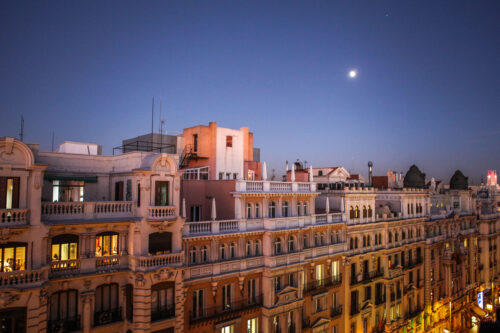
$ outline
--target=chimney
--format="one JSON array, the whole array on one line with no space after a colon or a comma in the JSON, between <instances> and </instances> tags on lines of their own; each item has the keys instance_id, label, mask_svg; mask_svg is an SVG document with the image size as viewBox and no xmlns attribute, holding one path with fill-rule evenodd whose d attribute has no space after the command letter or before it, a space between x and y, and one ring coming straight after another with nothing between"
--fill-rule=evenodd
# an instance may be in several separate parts
<instances>
[{"instance_id":1,"label":"chimney","mask_svg":"<svg viewBox=\"0 0 500 333\"><path fill-rule=\"evenodd\" d=\"M369 179L369 185L371 188L372 184L372 170L373 164L370 160L368 163Z\"/></svg>"}]
</instances>

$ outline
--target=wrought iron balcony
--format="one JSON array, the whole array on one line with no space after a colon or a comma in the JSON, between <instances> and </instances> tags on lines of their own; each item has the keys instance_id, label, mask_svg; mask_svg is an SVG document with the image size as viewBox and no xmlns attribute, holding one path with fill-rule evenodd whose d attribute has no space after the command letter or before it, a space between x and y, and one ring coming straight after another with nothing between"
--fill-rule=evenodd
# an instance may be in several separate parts
<instances>
[{"instance_id":1,"label":"wrought iron balcony","mask_svg":"<svg viewBox=\"0 0 500 333\"><path fill-rule=\"evenodd\" d=\"M80 316L76 316L76 317L63 320L49 320L48 322L47 329L49 333L69 332L73 331L77 331L81 329L81 323Z\"/></svg>"},{"instance_id":2,"label":"wrought iron balcony","mask_svg":"<svg viewBox=\"0 0 500 333\"><path fill-rule=\"evenodd\" d=\"M175 315L175 308L173 307L171 308L159 309L151 312L151 321L156 321L168 318L174 317Z\"/></svg>"},{"instance_id":3,"label":"wrought iron balcony","mask_svg":"<svg viewBox=\"0 0 500 333\"><path fill-rule=\"evenodd\" d=\"M189 318L191 324L203 321L211 320L215 319L219 320L225 320L233 318L239 317L239 313L244 310L258 307L262 305L262 297L263 296L259 295L249 299L245 299L227 304L225 306L221 304L216 306L204 308L197 312L190 311Z\"/></svg>"},{"instance_id":4,"label":"wrought iron balcony","mask_svg":"<svg viewBox=\"0 0 500 333\"><path fill-rule=\"evenodd\" d=\"M332 319L336 318L342 315L342 305L337 305L336 307L332 308L330 315Z\"/></svg>"},{"instance_id":5,"label":"wrought iron balcony","mask_svg":"<svg viewBox=\"0 0 500 333\"><path fill-rule=\"evenodd\" d=\"M320 280L315 280L308 283L306 285L304 288L304 292L305 294L310 293L314 291L317 291L322 290L329 287L336 287L341 285L342 283L342 277L343 276L339 275L338 276L331 278L327 278Z\"/></svg>"},{"instance_id":6,"label":"wrought iron balcony","mask_svg":"<svg viewBox=\"0 0 500 333\"><path fill-rule=\"evenodd\" d=\"M383 276L383 270L379 270L377 271L373 271L362 275L361 279L355 280L357 279L352 279L352 275L351 278L351 285L364 284L370 282L375 279Z\"/></svg>"},{"instance_id":7,"label":"wrought iron balcony","mask_svg":"<svg viewBox=\"0 0 500 333\"><path fill-rule=\"evenodd\" d=\"M118 322L122 320L122 310L120 306L119 308L114 310L108 311L95 312L94 315L94 326L98 326L112 323L114 322Z\"/></svg>"}]
</instances>

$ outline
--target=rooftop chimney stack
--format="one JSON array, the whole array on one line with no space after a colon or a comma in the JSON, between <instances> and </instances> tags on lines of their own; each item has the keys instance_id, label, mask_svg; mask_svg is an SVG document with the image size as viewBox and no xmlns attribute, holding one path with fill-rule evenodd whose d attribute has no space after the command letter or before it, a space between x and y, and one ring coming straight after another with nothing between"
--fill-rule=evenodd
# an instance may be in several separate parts
<instances>
[{"instance_id":1,"label":"rooftop chimney stack","mask_svg":"<svg viewBox=\"0 0 500 333\"><path fill-rule=\"evenodd\" d=\"M373 164L370 160L368 163L369 179L369 185L371 188L372 184L372 170Z\"/></svg>"}]
</instances>

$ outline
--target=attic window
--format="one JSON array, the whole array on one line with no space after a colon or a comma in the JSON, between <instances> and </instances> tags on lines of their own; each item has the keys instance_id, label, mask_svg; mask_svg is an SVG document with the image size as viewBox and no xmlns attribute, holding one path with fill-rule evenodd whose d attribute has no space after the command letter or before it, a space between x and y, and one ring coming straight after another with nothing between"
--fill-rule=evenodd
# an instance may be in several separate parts
<instances>
[{"instance_id":1,"label":"attic window","mask_svg":"<svg viewBox=\"0 0 500 333\"><path fill-rule=\"evenodd\" d=\"M226 147L232 147L232 136L226 136Z\"/></svg>"},{"instance_id":2,"label":"attic window","mask_svg":"<svg viewBox=\"0 0 500 333\"><path fill-rule=\"evenodd\" d=\"M318 176L323 176L323 171L321 170L319 171L318 172Z\"/></svg>"}]
</instances>

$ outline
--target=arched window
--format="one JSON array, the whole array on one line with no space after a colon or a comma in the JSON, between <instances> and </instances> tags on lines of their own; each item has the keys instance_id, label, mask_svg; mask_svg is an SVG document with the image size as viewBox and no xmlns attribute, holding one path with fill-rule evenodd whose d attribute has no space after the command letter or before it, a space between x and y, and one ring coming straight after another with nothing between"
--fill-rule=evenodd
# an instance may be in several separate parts
<instances>
[{"instance_id":1,"label":"arched window","mask_svg":"<svg viewBox=\"0 0 500 333\"><path fill-rule=\"evenodd\" d=\"M260 218L260 205L261 204L257 203L255 205L255 218Z\"/></svg>"},{"instance_id":2,"label":"arched window","mask_svg":"<svg viewBox=\"0 0 500 333\"><path fill-rule=\"evenodd\" d=\"M274 245L275 249L275 254L281 254L282 252L282 247L281 238L277 237L279 238L276 238Z\"/></svg>"},{"instance_id":3,"label":"arched window","mask_svg":"<svg viewBox=\"0 0 500 333\"><path fill-rule=\"evenodd\" d=\"M273 201L271 201L269 205L269 217L271 218L275 218L276 216L276 203Z\"/></svg>"},{"instance_id":4,"label":"arched window","mask_svg":"<svg viewBox=\"0 0 500 333\"><path fill-rule=\"evenodd\" d=\"M305 235L303 235L303 246L304 250L306 248L308 248L308 237L305 233Z\"/></svg>"},{"instance_id":5,"label":"arched window","mask_svg":"<svg viewBox=\"0 0 500 333\"><path fill-rule=\"evenodd\" d=\"M196 253L197 251L195 247L191 247L189 254L190 252L190 261L193 265L194 264L197 262L197 253Z\"/></svg>"},{"instance_id":6,"label":"arched window","mask_svg":"<svg viewBox=\"0 0 500 333\"><path fill-rule=\"evenodd\" d=\"M359 218L360 216L360 210L358 206L355 206L355 218Z\"/></svg>"},{"instance_id":7,"label":"arched window","mask_svg":"<svg viewBox=\"0 0 500 333\"><path fill-rule=\"evenodd\" d=\"M203 245L201 249L201 259L203 263L207 263L208 261L208 249L206 245Z\"/></svg>"},{"instance_id":8,"label":"arched window","mask_svg":"<svg viewBox=\"0 0 500 333\"><path fill-rule=\"evenodd\" d=\"M109 323L117 320L120 315L119 310L119 302L118 283L112 283L108 284L101 285L96 288L95 296L94 319L95 325L101 325Z\"/></svg>"},{"instance_id":9,"label":"arched window","mask_svg":"<svg viewBox=\"0 0 500 333\"><path fill-rule=\"evenodd\" d=\"M411 214L414 214L414 205L412 202L410 208L411 206Z\"/></svg>"},{"instance_id":10,"label":"arched window","mask_svg":"<svg viewBox=\"0 0 500 333\"><path fill-rule=\"evenodd\" d=\"M367 246L370 247L371 245L371 236L368 235L367 238Z\"/></svg>"},{"instance_id":11,"label":"arched window","mask_svg":"<svg viewBox=\"0 0 500 333\"><path fill-rule=\"evenodd\" d=\"M59 235L52 238L52 261L69 260L74 260L78 258L78 236L70 234L62 234L64 235Z\"/></svg>"},{"instance_id":12,"label":"arched window","mask_svg":"<svg viewBox=\"0 0 500 333\"><path fill-rule=\"evenodd\" d=\"M231 242L230 245L230 256L231 258L235 258L236 256L236 246L234 242Z\"/></svg>"},{"instance_id":13,"label":"arched window","mask_svg":"<svg viewBox=\"0 0 500 333\"><path fill-rule=\"evenodd\" d=\"M304 202L303 205L304 216L307 216L308 214L308 203L306 202Z\"/></svg>"},{"instance_id":14,"label":"arched window","mask_svg":"<svg viewBox=\"0 0 500 333\"><path fill-rule=\"evenodd\" d=\"M366 237L367 236L363 236L363 244L362 242L364 248L365 247L367 246Z\"/></svg>"},{"instance_id":15,"label":"arched window","mask_svg":"<svg viewBox=\"0 0 500 333\"><path fill-rule=\"evenodd\" d=\"M355 240L355 247L357 250L358 246L358 237L356 237Z\"/></svg>"},{"instance_id":16,"label":"arched window","mask_svg":"<svg viewBox=\"0 0 500 333\"><path fill-rule=\"evenodd\" d=\"M407 207L408 214L411 214L410 205L408 202Z\"/></svg>"},{"instance_id":17,"label":"arched window","mask_svg":"<svg viewBox=\"0 0 500 333\"><path fill-rule=\"evenodd\" d=\"M341 236L339 231L337 231L336 234L336 239L337 243L340 243L341 241Z\"/></svg>"},{"instance_id":18,"label":"arched window","mask_svg":"<svg viewBox=\"0 0 500 333\"><path fill-rule=\"evenodd\" d=\"M354 239L352 238L350 238L350 248L351 250L354 249Z\"/></svg>"},{"instance_id":19,"label":"arched window","mask_svg":"<svg viewBox=\"0 0 500 333\"><path fill-rule=\"evenodd\" d=\"M369 204L368 209L368 216L370 219L373 215L373 212L371 207Z\"/></svg>"},{"instance_id":20,"label":"arched window","mask_svg":"<svg viewBox=\"0 0 500 333\"><path fill-rule=\"evenodd\" d=\"M319 246L320 245L319 242L319 237L317 233L315 233L314 236L314 242L315 246Z\"/></svg>"},{"instance_id":21,"label":"arched window","mask_svg":"<svg viewBox=\"0 0 500 333\"><path fill-rule=\"evenodd\" d=\"M394 236L395 240L395 242L398 242L398 232L395 232Z\"/></svg>"},{"instance_id":22,"label":"arched window","mask_svg":"<svg viewBox=\"0 0 500 333\"><path fill-rule=\"evenodd\" d=\"M246 254L249 258L252 254L252 243L249 239L249 241L247 241L246 246Z\"/></svg>"},{"instance_id":23,"label":"arched window","mask_svg":"<svg viewBox=\"0 0 500 333\"><path fill-rule=\"evenodd\" d=\"M326 235L323 231L320 236L321 245L325 245L326 243Z\"/></svg>"},{"instance_id":24,"label":"arched window","mask_svg":"<svg viewBox=\"0 0 500 333\"><path fill-rule=\"evenodd\" d=\"M68 323L70 322L79 327L80 322L78 316L78 290L66 290L57 292L51 295L50 300L50 321L49 325L57 323L64 322Z\"/></svg>"},{"instance_id":25,"label":"arched window","mask_svg":"<svg viewBox=\"0 0 500 333\"><path fill-rule=\"evenodd\" d=\"M247 203L247 219L251 219L252 217L252 207L251 203Z\"/></svg>"},{"instance_id":26,"label":"arched window","mask_svg":"<svg viewBox=\"0 0 500 333\"><path fill-rule=\"evenodd\" d=\"M405 240L406 238L406 234L404 230L402 232L402 237L401 235L402 240Z\"/></svg>"},{"instance_id":27,"label":"arched window","mask_svg":"<svg viewBox=\"0 0 500 333\"><path fill-rule=\"evenodd\" d=\"M349 215L350 219L354 219L355 217L355 212L353 206L350 206L349 213Z\"/></svg>"},{"instance_id":28,"label":"arched window","mask_svg":"<svg viewBox=\"0 0 500 333\"><path fill-rule=\"evenodd\" d=\"M302 202L298 202L297 205L297 210L298 216L302 216Z\"/></svg>"},{"instance_id":29,"label":"arched window","mask_svg":"<svg viewBox=\"0 0 500 333\"><path fill-rule=\"evenodd\" d=\"M363 215L363 218L367 218L368 214L368 212L366 206L363 205L363 213L362 211Z\"/></svg>"},{"instance_id":30,"label":"arched window","mask_svg":"<svg viewBox=\"0 0 500 333\"><path fill-rule=\"evenodd\" d=\"M288 251L290 252L294 252L296 250L295 247L295 238L294 236L290 236L288 240Z\"/></svg>"},{"instance_id":31,"label":"arched window","mask_svg":"<svg viewBox=\"0 0 500 333\"><path fill-rule=\"evenodd\" d=\"M109 256L118 255L118 233L112 232L103 232L105 233L98 234L96 238L96 256L100 257L101 256Z\"/></svg>"},{"instance_id":32,"label":"arched window","mask_svg":"<svg viewBox=\"0 0 500 333\"><path fill-rule=\"evenodd\" d=\"M220 247L220 259L222 260L226 259L226 246L225 244L221 244Z\"/></svg>"},{"instance_id":33,"label":"arched window","mask_svg":"<svg viewBox=\"0 0 500 333\"><path fill-rule=\"evenodd\" d=\"M388 243L392 243L392 232L389 232L388 237Z\"/></svg>"},{"instance_id":34,"label":"arched window","mask_svg":"<svg viewBox=\"0 0 500 333\"><path fill-rule=\"evenodd\" d=\"M288 217L289 215L289 206L288 201L284 201L282 207L282 216L284 217Z\"/></svg>"},{"instance_id":35,"label":"arched window","mask_svg":"<svg viewBox=\"0 0 500 333\"><path fill-rule=\"evenodd\" d=\"M330 242L331 244L335 244L336 242L335 234L332 230L330 233Z\"/></svg>"},{"instance_id":36,"label":"arched window","mask_svg":"<svg viewBox=\"0 0 500 333\"><path fill-rule=\"evenodd\" d=\"M255 243L255 255L257 256L261 255L261 249L260 240L256 240Z\"/></svg>"}]
</instances>

